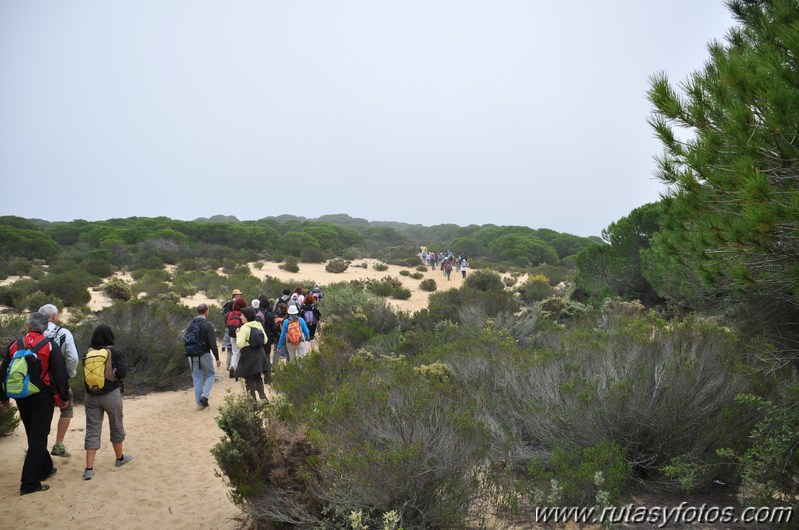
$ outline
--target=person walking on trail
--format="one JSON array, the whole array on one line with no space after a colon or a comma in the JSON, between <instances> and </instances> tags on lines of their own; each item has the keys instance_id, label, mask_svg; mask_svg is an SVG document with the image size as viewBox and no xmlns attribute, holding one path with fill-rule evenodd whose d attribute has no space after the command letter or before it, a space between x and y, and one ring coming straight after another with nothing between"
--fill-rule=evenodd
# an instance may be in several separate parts
<instances>
[{"instance_id":1,"label":"person walking on trail","mask_svg":"<svg viewBox=\"0 0 799 530\"><path fill-rule=\"evenodd\" d=\"M447 259L444 265L445 274L448 281L450 281L450 277L452 272L452 261L449 259Z\"/></svg>"},{"instance_id":2,"label":"person walking on trail","mask_svg":"<svg viewBox=\"0 0 799 530\"><path fill-rule=\"evenodd\" d=\"M236 342L240 350L240 357L235 373L236 378L244 378L246 388L254 400L263 405L267 403L262 378L262 374L269 371L268 360L263 347L266 341L266 335L261 323L256 320L255 309L248 307L242 310L242 324L236 335Z\"/></svg>"},{"instance_id":3,"label":"person walking on trail","mask_svg":"<svg viewBox=\"0 0 799 530\"><path fill-rule=\"evenodd\" d=\"M66 407L69 399L66 363L58 345L47 339L44 333L48 325L48 318L37 311L27 317L27 334L10 345L0 364L0 374L4 374L0 386L0 408L8 408L10 397L14 397L20 418L24 426L28 444L22 468L20 488L20 495L49 490L49 485L41 481L55 474L57 470L47 449L50 430L55 404L60 408ZM16 352L21 354L14 359Z\"/></svg>"},{"instance_id":4,"label":"person walking on trail","mask_svg":"<svg viewBox=\"0 0 799 530\"><path fill-rule=\"evenodd\" d=\"M187 344L186 348L195 394L196 406L198 410L203 410L208 408L213 385L215 381L215 367L220 368L220 361L213 324L208 320L209 308L207 304L200 304L197 308L198 316L187 326L187 336L191 335L194 344ZM190 347L193 351L189 351Z\"/></svg>"},{"instance_id":5,"label":"person walking on trail","mask_svg":"<svg viewBox=\"0 0 799 530\"><path fill-rule=\"evenodd\" d=\"M305 342L309 340L309 331L304 319L298 317L299 311L296 306L288 306L288 317L284 320L280 337L278 343L278 349L285 347L287 361L304 356L306 352Z\"/></svg>"},{"instance_id":6,"label":"person walking on trail","mask_svg":"<svg viewBox=\"0 0 799 530\"><path fill-rule=\"evenodd\" d=\"M96 454L100 446L104 414L108 416L111 443L115 454L114 467L121 467L133 460L133 456L123 453L123 444L126 435L123 424L123 402L122 395L123 385L122 381L127 374L123 351L115 345L115 337L110 327L105 324L99 324L94 331L90 342L91 346L84 359L84 376L86 392L84 403L86 420L85 438L86 464L83 474L83 480L91 480L94 475L94 465Z\"/></svg>"},{"instance_id":7,"label":"person walking on trail","mask_svg":"<svg viewBox=\"0 0 799 530\"><path fill-rule=\"evenodd\" d=\"M226 326L222 339L222 353L226 355L226 360L227 364L225 368L229 369L232 352L232 341ZM223 305L222 309L223 321L226 321L228 315L233 309L233 304L235 300L244 297L240 289L233 289L231 298Z\"/></svg>"},{"instance_id":8,"label":"person walking on trail","mask_svg":"<svg viewBox=\"0 0 799 530\"><path fill-rule=\"evenodd\" d=\"M288 306L291 299L291 293L290 289L286 288L287 289L283 289L282 294L276 301L273 309L273 313L278 313L278 309L280 304L285 304Z\"/></svg>"},{"instance_id":9,"label":"person walking on trail","mask_svg":"<svg viewBox=\"0 0 799 530\"><path fill-rule=\"evenodd\" d=\"M237 331L242 324L241 315L241 310L247 307L247 302L242 298L238 298L233 302L232 309L228 314L225 321L226 329L231 341L231 347L228 352L227 363L227 368L231 378L234 377L234 372L239 359L239 350L235 338Z\"/></svg>"},{"instance_id":10,"label":"person walking on trail","mask_svg":"<svg viewBox=\"0 0 799 530\"><path fill-rule=\"evenodd\" d=\"M79 354L72 333L67 329L60 326L58 308L53 304L46 304L39 308L39 312L48 318L48 326L44 333L47 338L53 340L60 348L65 360L68 377L73 379L77 372ZM64 440L74 413L74 398L71 388L69 394L69 400L64 408L60 408L60 415L57 425L56 439L50 454L54 456L67 458L71 456L64 446Z\"/></svg>"},{"instance_id":11,"label":"person walking on trail","mask_svg":"<svg viewBox=\"0 0 799 530\"><path fill-rule=\"evenodd\" d=\"M317 306L315 297L309 293L304 299L304 304L299 309L299 314L305 322L309 330L309 342L315 340L315 335L321 314Z\"/></svg>"},{"instance_id":12,"label":"person walking on trail","mask_svg":"<svg viewBox=\"0 0 799 530\"><path fill-rule=\"evenodd\" d=\"M462 274L462 277L465 279L467 273L468 263L467 259L464 257L460 263L460 270Z\"/></svg>"},{"instance_id":13,"label":"person walking on trail","mask_svg":"<svg viewBox=\"0 0 799 530\"><path fill-rule=\"evenodd\" d=\"M269 310L273 305L266 295L262 294L258 301L258 308L256 312L256 320L260 322L266 334L267 341L264 348L267 358L267 362L271 358L273 347L279 337L280 329L275 322L275 315ZM269 368L264 374L264 385L271 383L271 363L268 362Z\"/></svg>"}]
</instances>

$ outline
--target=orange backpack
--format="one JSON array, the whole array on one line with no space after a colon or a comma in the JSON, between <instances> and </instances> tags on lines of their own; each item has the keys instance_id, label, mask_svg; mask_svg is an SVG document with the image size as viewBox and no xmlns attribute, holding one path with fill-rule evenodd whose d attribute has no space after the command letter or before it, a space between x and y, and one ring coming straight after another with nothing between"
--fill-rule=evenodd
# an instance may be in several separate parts
<instances>
[{"instance_id":1,"label":"orange backpack","mask_svg":"<svg viewBox=\"0 0 799 530\"><path fill-rule=\"evenodd\" d=\"M294 345L300 344L303 340L303 335L300 323L298 318L292 318L289 322L286 335L288 342Z\"/></svg>"}]
</instances>

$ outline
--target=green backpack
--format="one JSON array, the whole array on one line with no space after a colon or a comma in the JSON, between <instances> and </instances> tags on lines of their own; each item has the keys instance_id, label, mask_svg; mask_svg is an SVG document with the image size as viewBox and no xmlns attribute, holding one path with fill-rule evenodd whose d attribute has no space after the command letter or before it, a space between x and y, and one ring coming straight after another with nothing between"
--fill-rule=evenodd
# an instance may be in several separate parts
<instances>
[{"instance_id":1,"label":"green backpack","mask_svg":"<svg viewBox=\"0 0 799 530\"><path fill-rule=\"evenodd\" d=\"M44 338L30 349L24 347L22 338L17 341L18 347L10 362L3 382L6 396L16 398L26 398L41 391L44 385L41 379L41 363L37 355L39 350L48 342L48 338Z\"/></svg>"}]
</instances>

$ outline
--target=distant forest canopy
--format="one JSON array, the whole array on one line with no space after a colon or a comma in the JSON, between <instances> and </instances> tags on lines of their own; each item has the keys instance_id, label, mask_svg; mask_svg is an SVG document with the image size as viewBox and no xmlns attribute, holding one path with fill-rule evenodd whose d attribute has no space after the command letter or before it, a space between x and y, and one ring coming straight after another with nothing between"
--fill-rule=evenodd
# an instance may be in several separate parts
<instances>
[{"instance_id":1,"label":"distant forest canopy","mask_svg":"<svg viewBox=\"0 0 799 530\"><path fill-rule=\"evenodd\" d=\"M131 252L147 251L147 255L164 263L175 263L182 258L231 256L230 251L241 253L236 259L273 259L279 261L290 255L306 262L320 262L339 256L350 259L373 257L400 264L415 264L420 247L436 251L449 250L456 253L522 267L541 264L570 265L578 252L602 240L597 237L581 237L544 228L540 229L519 226L473 225L465 227L449 224L428 227L396 222L372 222L342 214L310 219L288 215L269 217L254 221L239 221L236 217L220 215L189 221L174 220L166 217L137 217L92 221L53 222L9 216L0 217L0 250L5 257L49 260L70 249L81 250L89 259L93 257L119 265L129 264Z\"/></svg>"}]
</instances>

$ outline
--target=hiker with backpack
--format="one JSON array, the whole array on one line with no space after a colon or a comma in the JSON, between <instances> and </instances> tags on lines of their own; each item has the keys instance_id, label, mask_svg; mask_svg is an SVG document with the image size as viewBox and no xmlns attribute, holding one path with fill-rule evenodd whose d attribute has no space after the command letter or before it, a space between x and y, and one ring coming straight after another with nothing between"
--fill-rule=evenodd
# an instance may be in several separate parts
<instances>
[{"instance_id":1,"label":"hiker with backpack","mask_svg":"<svg viewBox=\"0 0 799 530\"><path fill-rule=\"evenodd\" d=\"M273 319L274 325L277 331L276 335L279 340L279 338L283 328L283 324L288 317L288 306L284 303L279 303ZM272 354L272 366L276 366L279 362L281 357L285 357L285 349L277 345L276 345Z\"/></svg>"},{"instance_id":2,"label":"hiker with backpack","mask_svg":"<svg viewBox=\"0 0 799 530\"><path fill-rule=\"evenodd\" d=\"M222 354L226 353L226 360L227 364L226 367L229 371L232 353L232 341L226 326L222 339ZM233 289L231 298L223 305L222 310L223 321L226 321L228 315L233 309L233 304L235 300L243 297L241 290L237 289Z\"/></svg>"},{"instance_id":3,"label":"hiker with backpack","mask_svg":"<svg viewBox=\"0 0 799 530\"><path fill-rule=\"evenodd\" d=\"M0 387L0 408L9 408L9 397L15 398L17 408L26 433L28 445L22 468L20 495L49 490L49 485L41 481L57 473L47 447L55 404L60 408L66 407L69 399L66 362L57 344L48 340L44 333L48 325L48 318L37 311L27 317L27 334L22 338L14 341L8 348L0 365L2 380Z\"/></svg>"},{"instance_id":4,"label":"hiker with backpack","mask_svg":"<svg viewBox=\"0 0 799 530\"><path fill-rule=\"evenodd\" d=\"M198 410L203 410L209 407L208 401L210 397L215 378L214 359L216 368L220 367L220 360L216 342L214 325L208 320L209 306L203 303L197 307L198 316L190 322L184 335L184 352L188 359L194 387L196 406Z\"/></svg>"},{"instance_id":5,"label":"hiker with backpack","mask_svg":"<svg viewBox=\"0 0 799 530\"><path fill-rule=\"evenodd\" d=\"M266 334L260 322L256 320L255 310L251 307L242 309L241 314L243 323L236 335L236 342L240 351L240 357L235 370L235 377L245 379L245 386L252 398L262 405L268 402L265 395L262 374L269 371L268 361L264 348L266 341Z\"/></svg>"},{"instance_id":6,"label":"hiker with backpack","mask_svg":"<svg viewBox=\"0 0 799 530\"><path fill-rule=\"evenodd\" d=\"M275 323L275 316L270 310L273 304L264 293L258 298L258 309L256 312L256 320L261 323L266 333L267 342L264 346L265 353L269 362L272 353L272 348L278 338L280 333L280 329ZM264 374L264 384L271 384L271 363L268 362L269 369Z\"/></svg>"},{"instance_id":7,"label":"hiker with backpack","mask_svg":"<svg viewBox=\"0 0 799 530\"><path fill-rule=\"evenodd\" d=\"M237 331L242 324L241 315L241 310L247 307L247 303L245 299L241 297L234 300L232 305L232 309L227 315L225 323L227 333L231 341L231 347L228 351L227 368L231 378L232 378L239 359L239 349L235 339Z\"/></svg>"},{"instance_id":8,"label":"hiker with backpack","mask_svg":"<svg viewBox=\"0 0 799 530\"><path fill-rule=\"evenodd\" d=\"M291 293L290 289L286 288L287 289L283 289L282 294L275 302L273 310L274 313L278 313L278 309L280 304L285 304L288 306L291 299Z\"/></svg>"},{"instance_id":9,"label":"hiker with backpack","mask_svg":"<svg viewBox=\"0 0 799 530\"><path fill-rule=\"evenodd\" d=\"M299 313L309 329L309 342L314 340L317 327L321 314L317 306L315 297L309 293L304 300L305 303L300 307Z\"/></svg>"},{"instance_id":10,"label":"hiker with backpack","mask_svg":"<svg viewBox=\"0 0 799 530\"><path fill-rule=\"evenodd\" d=\"M293 305L288 307L288 317L284 320L280 337L278 343L278 349L285 347L287 361L304 356L306 352L305 342L309 340L309 331L305 320L299 317L299 311L297 307Z\"/></svg>"},{"instance_id":11,"label":"hiker with backpack","mask_svg":"<svg viewBox=\"0 0 799 530\"><path fill-rule=\"evenodd\" d=\"M77 372L79 354L72 333L67 329L59 325L59 316L57 307L53 304L46 304L39 308L39 312L48 318L48 326L44 333L47 338L54 341L60 348L65 359L68 378L74 378ZM57 425L56 439L50 454L59 457L70 457L63 443L74 413L74 401L73 394L70 388L69 393L69 400L65 408L60 408L60 415Z\"/></svg>"},{"instance_id":12,"label":"hiker with backpack","mask_svg":"<svg viewBox=\"0 0 799 530\"><path fill-rule=\"evenodd\" d=\"M109 423L110 439L115 455L114 467L122 467L133 459L132 455L123 453L123 443L125 439L125 432L123 424L123 385L122 381L127 374L123 351L115 345L115 338L110 326L100 323L95 329L92 335L89 349L84 358L84 377L86 394L84 402L86 421L85 437L86 465L83 475L83 480L91 480L94 475L94 463L97 451L100 447L103 419L107 413Z\"/></svg>"}]
</instances>

